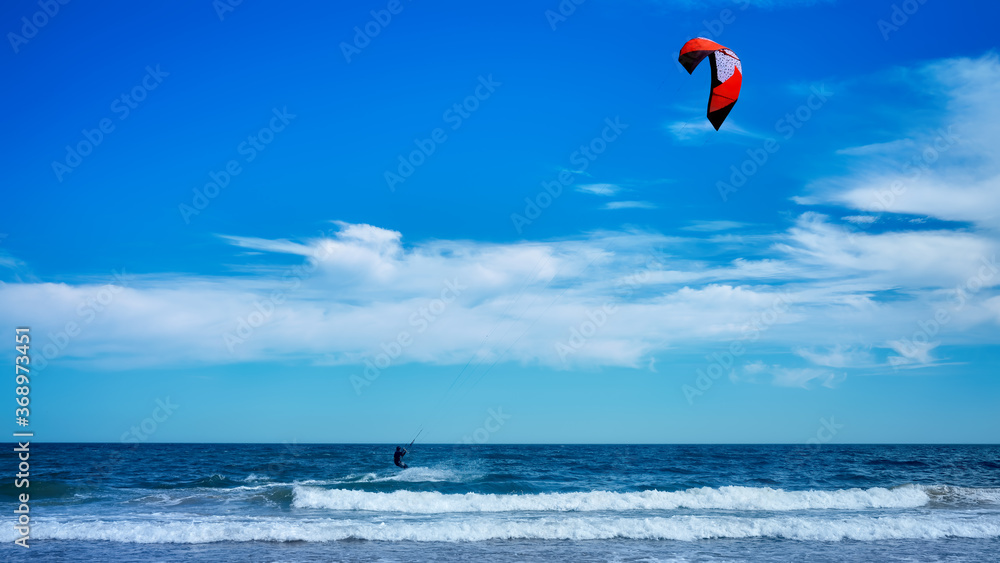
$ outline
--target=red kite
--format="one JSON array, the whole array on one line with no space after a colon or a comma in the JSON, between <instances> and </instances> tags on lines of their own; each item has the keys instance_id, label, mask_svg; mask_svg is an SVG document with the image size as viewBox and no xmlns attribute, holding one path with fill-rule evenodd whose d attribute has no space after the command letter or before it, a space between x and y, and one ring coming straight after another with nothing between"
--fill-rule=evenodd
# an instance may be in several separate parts
<instances>
[{"instance_id":1,"label":"red kite","mask_svg":"<svg viewBox=\"0 0 1000 563\"><path fill-rule=\"evenodd\" d=\"M742 69L740 60L733 51L715 42L705 38L695 38L685 43L680 52L678 60L690 74L707 55L710 59L712 70L712 82L707 113L707 117L717 131L738 99L742 81Z\"/></svg>"}]
</instances>

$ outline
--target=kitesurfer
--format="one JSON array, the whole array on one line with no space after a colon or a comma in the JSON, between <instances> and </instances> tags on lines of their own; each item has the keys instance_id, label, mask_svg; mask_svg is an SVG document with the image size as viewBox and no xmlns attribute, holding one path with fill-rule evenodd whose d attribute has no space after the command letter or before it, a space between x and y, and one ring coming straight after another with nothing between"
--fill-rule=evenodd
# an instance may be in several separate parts
<instances>
[{"instance_id":1,"label":"kitesurfer","mask_svg":"<svg viewBox=\"0 0 1000 563\"><path fill-rule=\"evenodd\" d=\"M394 464L399 467L405 469L409 466L402 461L402 457L407 454L407 449L397 446L394 455Z\"/></svg>"}]
</instances>

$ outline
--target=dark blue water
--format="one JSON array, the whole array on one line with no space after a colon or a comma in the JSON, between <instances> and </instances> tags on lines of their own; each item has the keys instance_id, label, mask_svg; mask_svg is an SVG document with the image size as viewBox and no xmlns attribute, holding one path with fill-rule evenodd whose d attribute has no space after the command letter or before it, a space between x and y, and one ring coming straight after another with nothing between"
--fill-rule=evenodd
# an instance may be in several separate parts
<instances>
[{"instance_id":1,"label":"dark blue water","mask_svg":"<svg viewBox=\"0 0 1000 563\"><path fill-rule=\"evenodd\" d=\"M17 490L9 479L0 488L10 525L2 526L0 559L60 561L438 561L461 560L526 561L995 561L1000 550L1000 446L438 446L418 444L407 458L410 470L394 468L391 445L209 445L33 444L31 451L31 549L14 546L13 515Z\"/></svg>"}]
</instances>

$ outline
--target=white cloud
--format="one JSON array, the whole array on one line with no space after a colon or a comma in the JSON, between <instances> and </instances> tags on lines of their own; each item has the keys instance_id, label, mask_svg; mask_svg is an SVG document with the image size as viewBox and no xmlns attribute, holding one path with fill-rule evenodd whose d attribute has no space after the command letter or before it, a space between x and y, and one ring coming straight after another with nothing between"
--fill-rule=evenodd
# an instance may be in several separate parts
<instances>
[{"instance_id":1,"label":"white cloud","mask_svg":"<svg viewBox=\"0 0 1000 563\"><path fill-rule=\"evenodd\" d=\"M857 224L872 224L878 221L878 216L866 215L861 215L859 216L848 216L842 217L842 220Z\"/></svg>"},{"instance_id":2,"label":"white cloud","mask_svg":"<svg viewBox=\"0 0 1000 563\"><path fill-rule=\"evenodd\" d=\"M746 258L713 258L704 254L709 239L668 237L648 232L599 232L568 239L513 243L438 240L404 245L402 233L368 225L344 224L331 236L296 241L224 236L235 247L300 259L292 266L253 267L235 277L139 275L115 292L100 283L12 283L0 285L0 316L7 319L33 318L38 334L57 334L71 321L83 328L61 355L65 362L110 369L157 365L299 360L323 364L359 364L379 353L405 330L413 339L394 363L464 364L472 358L546 365L559 369L571 367L627 366L645 370L654 356L677 350L710 350L757 330L761 349L794 351L824 369L772 368L767 381L779 385L833 385L841 375L828 369L859 365L859 351L834 345L845 340L838 327L853 326L852 341L880 347L912 335L921 319L955 299L951 288L983 270L976 256L994 243L975 234L931 231L855 235L815 214L806 214L789 230L742 244ZM966 328L998 323L997 311L984 307L1000 277L983 277L961 310L952 313L947 338L960 343ZM574 332L609 303L614 310L583 344L562 355L558 345L570 343ZM909 293L906 300L882 301L876 291L903 287ZM759 328L781 294L790 303ZM238 336L241 342L228 349L225 334ZM831 342L831 349L814 351L815 342Z\"/></svg>"},{"instance_id":3,"label":"white cloud","mask_svg":"<svg viewBox=\"0 0 1000 563\"><path fill-rule=\"evenodd\" d=\"M771 371L773 378L772 383L779 386L808 388L814 382L824 387L830 388L834 388L847 377L844 373L836 373L831 371L812 368L784 368L776 367Z\"/></svg>"},{"instance_id":4,"label":"white cloud","mask_svg":"<svg viewBox=\"0 0 1000 563\"><path fill-rule=\"evenodd\" d=\"M869 157L875 155L887 155L885 154L897 155L904 150L910 150L916 147L916 143L912 139L907 138L881 143L876 143L854 147L850 147L837 150L835 154L842 155Z\"/></svg>"},{"instance_id":5,"label":"white cloud","mask_svg":"<svg viewBox=\"0 0 1000 563\"><path fill-rule=\"evenodd\" d=\"M603 209L608 210L631 209L657 209L656 205L650 202L644 201L614 201L606 203L603 207Z\"/></svg>"},{"instance_id":6,"label":"white cloud","mask_svg":"<svg viewBox=\"0 0 1000 563\"><path fill-rule=\"evenodd\" d=\"M993 316L996 323L1000 325L1000 296L996 296L988 299L984 301L983 305L987 311L989 311Z\"/></svg>"},{"instance_id":7,"label":"white cloud","mask_svg":"<svg viewBox=\"0 0 1000 563\"><path fill-rule=\"evenodd\" d=\"M601 196L612 196L619 192L622 189L619 185L603 183L601 184L595 184L579 185L576 189L581 192Z\"/></svg>"},{"instance_id":8,"label":"white cloud","mask_svg":"<svg viewBox=\"0 0 1000 563\"><path fill-rule=\"evenodd\" d=\"M404 331L413 338L394 363L465 364L472 358L555 367L628 366L646 370L656 356L667 377L673 351L709 353L750 333L756 336L735 378L795 387L834 386L850 368L887 367L875 356L887 356L894 367L939 366L942 346L1000 343L1000 270L994 260L1000 249L994 215L1000 159L993 149L1000 140L1000 114L990 106L972 128L974 112L991 103L1000 75L996 56L924 69L951 97L948 115L962 138L916 179L880 160L852 175L822 182L802 203L834 203L871 213L863 204L875 188L896 178L908 181L889 209L928 217L969 220L973 227L929 229L900 221L888 222L887 232L865 232L869 215L848 215L849 226L812 211L800 214L787 229L752 235L728 232L744 225L730 221L695 221L682 237L640 231L598 232L534 242L404 241L404 233L372 225L338 223L338 232L309 239L275 239L230 235L222 237L238 258L248 252L261 253L236 276L138 275L122 289L89 279L68 283L22 281L0 284L0 317L12 324L30 317L42 350L72 322L82 330L60 354L66 362L116 370L145 365L185 365L294 360L356 366L380 353ZM558 347L607 305L614 309L581 345L562 355ZM785 367L767 355L777 352L800 357L808 367ZM931 335L918 336L941 310L948 320ZM906 153L906 142L853 152ZM933 144L933 138L906 131L902 138ZM608 206L645 207L648 202L610 202ZM231 353L225 334L241 335ZM4 255L3 265L27 266ZM779 295L789 306L772 310ZM611 189L590 186L595 196ZM753 362L758 350L768 361Z\"/></svg>"},{"instance_id":9,"label":"white cloud","mask_svg":"<svg viewBox=\"0 0 1000 563\"><path fill-rule=\"evenodd\" d=\"M679 121L671 123L665 125L665 127L674 138L679 141L686 141L700 137L706 134L710 134L716 132L713 126L705 119L694 119L686 121Z\"/></svg>"},{"instance_id":10,"label":"white cloud","mask_svg":"<svg viewBox=\"0 0 1000 563\"><path fill-rule=\"evenodd\" d=\"M798 348L793 351L798 355L816 365L834 368L846 368L869 367L876 364L875 360L872 355L870 349L858 347L853 347L839 344L825 349L816 350L809 348Z\"/></svg>"},{"instance_id":11,"label":"white cloud","mask_svg":"<svg viewBox=\"0 0 1000 563\"><path fill-rule=\"evenodd\" d=\"M724 140L734 136L739 137L762 138L761 135L748 131L729 118L717 132L702 112L700 117L684 121L680 121L664 124L664 128L679 142L688 142L701 139L707 135L719 135Z\"/></svg>"},{"instance_id":12,"label":"white cloud","mask_svg":"<svg viewBox=\"0 0 1000 563\"><path fill-rule=\"evenodd\" d=\"M922 366L929 366L937 361L932 355L932 351L940 345L940 342L915 341L907 339L901 339L888 342L888 346L899 355L889 357L889 363L893 366L906 366L914 364Z\"/></svg>"},{"instance_id":13,"label":"white cloud","mask_svg":"<svg viewBox=\"0 0 1000 563\"><path fill-rule=\"evenodd\" d=\"M856 233L826 221L826 217L815 213L804 213L789 231L789 239L775 246L806 264L812 265L816 271L858 276L867 275L872 279L914 287L929 284L950 287L963 282L978 271L982 258L991 256L1000 251L1000 242L982 234L948 230L898 231L876 234ZM996 285L998 278L989 285Z\"/></svg>"},{"instance_id":14,"label":"white cloud","mask_svg":"<svg viewBox=\"0 0 1000 563\"><path fill-rule=\"evenodd\" d=\"M1000 107L995 101L995 94L1000 85L1000 58L995 52L977 59L952 59L925 65L911 80L920 79L933 94L945 99L939 123L904 132L900 139L841 150L841 154L867 157L856 172L847 176L821 180L811 185L811 195L797 197L795 201L805 205L831 203L870 213L900 213L926 216L951 221L971 222L980 227L994 229L1000 222L1000 154L995 149L1000 143Z\"/></svg>"},{"instance_id":15,"label":"white cloud","mask_svg":"<svg viewBox=\"0 0 1000 563\"><path fill-rule=\"evenodd\" d=\"M0 252L0 268L4 268L16 271L22 270L25 266L24 262L1 251Z\"/></svg>"},{"instance_id":16,"label":"white cloud","mask_svg":"<svg viewBox=\"0 0 1000 563\"><path fill-rule=\"evenodd\" d=\"M863 157L852 174L813 182L810 194L792 199L804 205L835 204L872 214L843 217L859 226L852 233L827 223L823 216L805 213L791 231L792 242L778 242L778 246L815 268L846 275L853 281L875 282L894 292L896 298L879 302L873 293L855 292L843 301L859 313L844 313L836 317L857 319L847 326L855 328L864 311L870 311L865 329L867 347L890 351L885 361L893 368L920 368L945 365L936 353L944 345L994 343L992 338L982 339L973 328L986 323L995 327L1000 321L993 311L1000 274L995 258L1000 248L996 225L1000 217L1000 157L993 148L1000 143L1000 111L993 100L1000 84L1000 59L993 53L977 59L956 59L932 63L913 73L900 73L903 78L918 82L923 89L947 102L940 109L938 124L903 132L897 140L841 150L840 154ZM804 349L796 353L818 365L864 365L870 358L869 354L857 355L860 348L836 347L825 353ZM921 216L886 225L898 230L872 235L862 230L887 212ZM921 227L930 218L971 223L971 227L928 229ZM870 337L876 333L887 335L882 340ZM895 331L885 330L887 324L896 324Z\"/></svg>"},{"instance_id":17,"label":"white cloud","mask_svg":"<svg viewBox=\"0 0 1000 563\"><path fill-rule=\"evenodd\" d=\"M777 386L788 387L810 388L815 384L830 388L835 387L847 377L844 373L837 373L827 370L812 368L790 368L777 365L769 365L759 360L743 365L741 374L734 370L729 378L735 382L764 383L770 383Z\"/></svg>"},{"instance_id":18,"label":"white cloud","mask_svg":"<svg viewBox=\"0 0 1000 563\"><path fill-rule=\"evenodd\" d=\"M711 232L733 230L748 226L748 224L734 221L724 220L716 220L712 221L694 221L689 225L681 228L682 230L700 232Z\"/></svg>"}]
</instances>

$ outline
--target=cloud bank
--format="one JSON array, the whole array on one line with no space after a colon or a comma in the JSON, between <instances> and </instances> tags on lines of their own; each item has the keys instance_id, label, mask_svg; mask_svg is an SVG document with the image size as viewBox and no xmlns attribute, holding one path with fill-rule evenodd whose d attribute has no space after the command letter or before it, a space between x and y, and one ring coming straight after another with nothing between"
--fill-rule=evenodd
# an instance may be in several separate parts
<instances>
[{"instance_id":1,"label":"cloud bank","mask_svg":"<svg viewBox=\"0 0 1000 563\"><path fill-rule=\"evenodd\" d=\"M705 355L755 330L761 353L784 353L796 366L753 360L732 372L733 379L789 386L836 385L848 369L882 372L941 364L947 346L998 344L1000 316L997 221L1000 208L1000 113L993 99L1000 84L1000 59L992 55L934 63L918 70L947 102L940 126L926 131L901 131L899 139L866 140L838 151L836 158L859 160L850 174L815 181L796 201L803 206L821 204L849 209L840 221L804 207L785 224L751 236L740 233L745 224L726 220L700 222L679 230L681 237L640 230L601 231L542 241L494 242L459 240L407 241L405 234L374 225L339 223L323 236L303 239L264 239L243 232L218 239L241 252L275 257L266 267L248 265L234 276L109 272L107 282L58 283L14 280L0 285L0 314L10 324L32 323L38 349L48 358L94 369L296 360L320 365L359 365L391 350L394 364L459 365L474 359L578 370L614 366L644 369L675 354ZM789 304L762 329L753 327L778 298ZM885 222L879 217L910 214L951 223L930 227L920 220ZM596 184L579 188L595 195L614 196L617 184ZM4 253L0 267L24 269L23 261ZM612 202L608 208L645 207L644 202Z\"/></svg>"}]
</instances>

